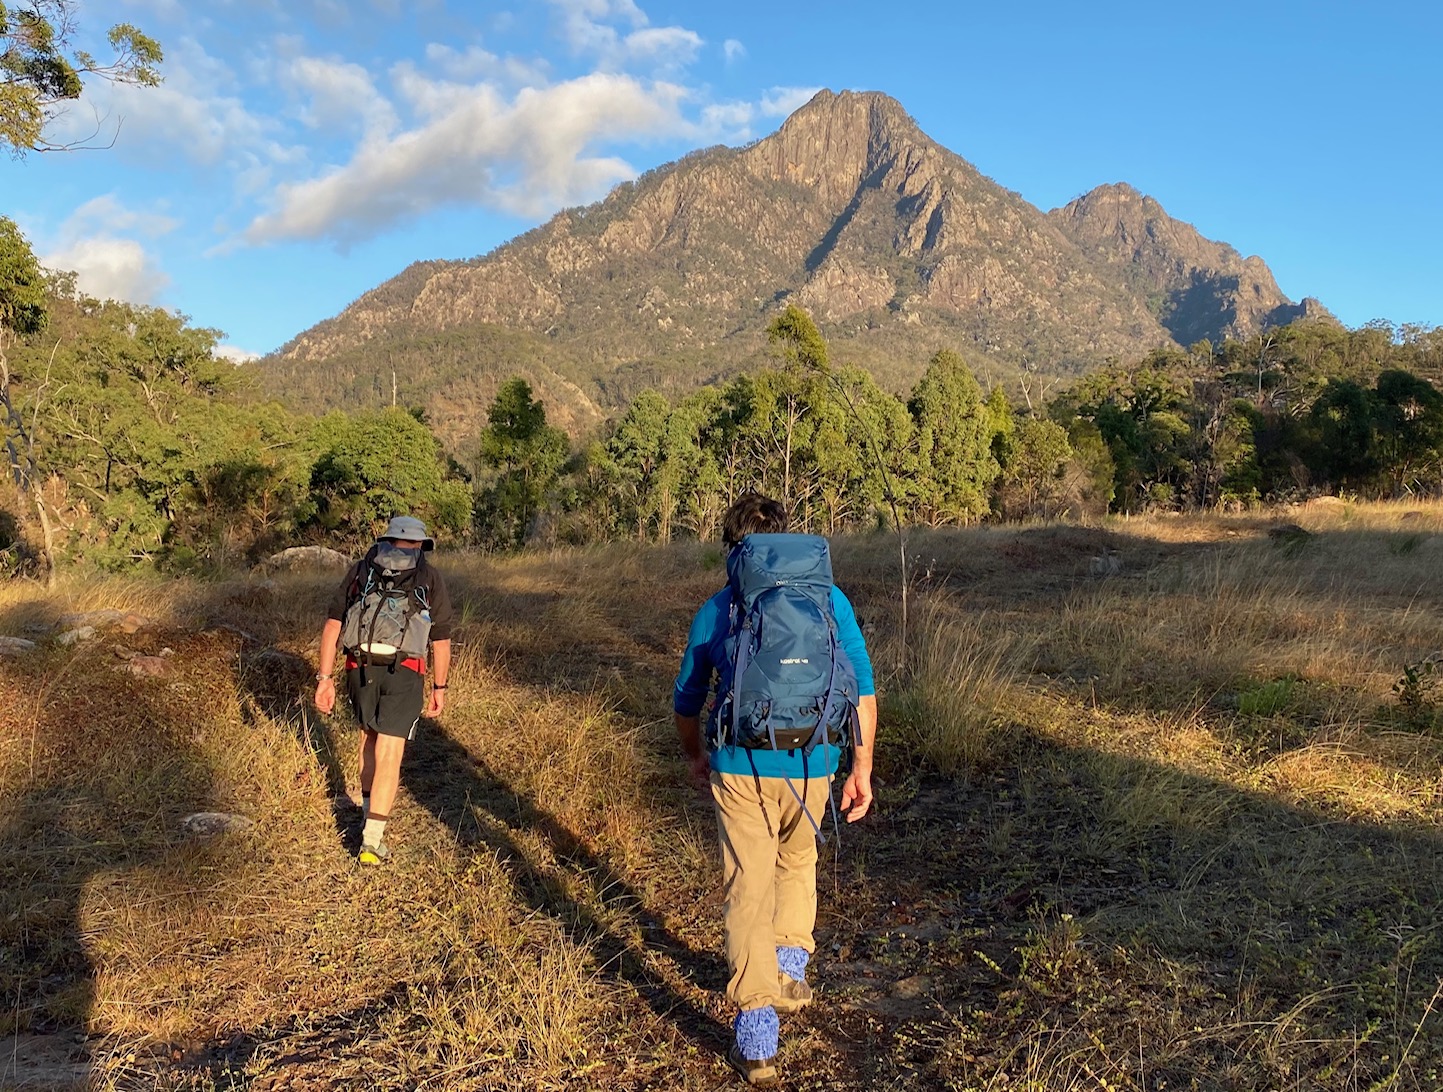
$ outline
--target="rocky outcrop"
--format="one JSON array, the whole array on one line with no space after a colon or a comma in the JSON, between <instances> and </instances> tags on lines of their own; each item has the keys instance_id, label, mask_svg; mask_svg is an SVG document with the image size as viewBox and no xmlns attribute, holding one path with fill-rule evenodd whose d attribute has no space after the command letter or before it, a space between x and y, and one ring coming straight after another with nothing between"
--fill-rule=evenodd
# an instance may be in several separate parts
<instances>
[{"instance_id":1,"label":"rocky outcrop","mask_svg":"<svg viewBox=\"0 0 1443 1092\"><path fill-rule=\"evenodd\" d=\"M1158 319L1175 341L1185 346L1203 339L1246 338L1269 326L1281 325L1300 317L1330 317L1316 300L1296 305L1282 294L1268 266L1259 256L1242 257L1232 246L1205 238L1191 225L1168 216L1159 203L1125 183L1103 185L1048 214L1064 233L1087 253L1127 272L1144 291Z\"/></svg>"}]
</instances>

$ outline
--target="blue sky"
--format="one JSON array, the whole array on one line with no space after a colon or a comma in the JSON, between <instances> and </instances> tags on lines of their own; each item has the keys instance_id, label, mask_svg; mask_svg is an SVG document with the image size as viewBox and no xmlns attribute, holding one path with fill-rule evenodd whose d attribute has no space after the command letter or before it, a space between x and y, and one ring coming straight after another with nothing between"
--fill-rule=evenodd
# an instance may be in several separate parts
<instances>
[{"instance_id":1,"label":"blue sky","mask_svg":"<svg viewBox=\"0 0 1443 1092\"><path fill-rule=\"evenodd\" d=\"M614 184L698 147L764 137L817 88L884 91L898 99L929 135L1044 210L1106 182L1127 181L1209 236L1266 259L1287 296L1317 296L1349 326L1375 319L1443 325L1443 87L1434 74L1443 46L1443 8L1384 2L1050 3L685 3L654 0L531 0L512 4L427 0L79 0L81 35L95 37L116 21L133 21L163 42L165 85L152 90L96 86L51 127L51 139L83 139L98 131L110 148L0 162L0 213L16 219L46 264L78 270L88 291L171 307L226 333L236 353L269 351L418 259L482 255L563 207L598 199Z\"/></svg>"}]
</instances>

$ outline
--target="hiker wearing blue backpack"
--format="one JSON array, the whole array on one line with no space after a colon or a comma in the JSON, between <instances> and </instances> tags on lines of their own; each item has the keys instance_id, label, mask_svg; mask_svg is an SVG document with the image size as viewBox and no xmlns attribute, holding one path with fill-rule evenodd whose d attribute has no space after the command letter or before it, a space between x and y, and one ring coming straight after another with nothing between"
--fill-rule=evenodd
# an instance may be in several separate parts
<instances>
[{"instance_id":1,"label":"hiker wearing blue backpack","mask_svg":"<svg viewBox=\"0 0 1443 1092\"><path fill-rule=\"evenodd\" d=\"M358 863L377 866L390 856L383 835L399 785L400 767L406 743L413 738L422 713L434 718L443 712L450 669L452 608L444 578L425 558L435 545L421 519L397 515L365 556L352 565L332 596L322 633L314 704L321 713L330 715L336 704L335 668L338 644L342 650L349 697L362 729L359 758L363 827ZM433 671L429 700L424 695L428 654Z\"/></svg>"},{"instance_id":2,"label":"hiker wearing blue backpack","mask_svg":"<svg viewBox=\"0 0 1443 1092\"><path fill-rule=\"evenodd\" d=\"M872 668L864 640L849 601L833 583L827 541L816 536L787 533L787 510L777 501L752 492L737 499L722 519L729 582L702 606L693 620L674 691L674 719L695 782L710 791L715 804L722 855L729 999L739 1008L727 1061L753 1086L778 1082L779 1014L795 1013L813 999L805 974L814 946L817 844L829 804L836 824L831 788L845 758L851 761L841 791L841 808L850 823L862 818L872 805L871 777L877 717ZM714 694L703 733L701 713L710 692Z\"/></svg>"}]
</instances>

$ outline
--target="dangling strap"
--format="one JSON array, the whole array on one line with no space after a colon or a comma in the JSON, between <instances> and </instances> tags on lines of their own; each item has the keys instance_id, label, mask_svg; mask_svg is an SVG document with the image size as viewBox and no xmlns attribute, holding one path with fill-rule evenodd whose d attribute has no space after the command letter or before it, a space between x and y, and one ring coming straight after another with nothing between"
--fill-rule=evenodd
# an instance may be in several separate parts
<instances>
[{"instance_id":1,"label":"dangling strap","mask_svg":"<svg viewBox=\"0 0 1443 1092\"><path fill-rule=\"evenodd\" d=\"M760 809L761 808L769 837L775 837L770 824L770 818L766 810L759 771L757 769L753 752L747 748L748 759L752 769Z\"/></svg>"},{"instance_id":2,"label":"dangling strap","mask_svg":"<svg viewBox=\"0 0 1443 1092\"><path fill-rule=\"evenodd\" d=\"M738 644L731 682L730 694L731 708L731 726L730 743L735 746L739 740L740 704L737 691L738 682L751 658L751 644L754 634L752 627L752 618L748 616L739 630L737 636Z\"/></svg>"},{"instance_id":3,"label":"dangling strap","mask_svg":"<svg viewBox=\"0 0 1443 1092\"><path fill-rule=\"evenodd\" d=\"M827 683L826 700L822 707L818 726L809 745L814 746L819 742L826 742L827 729L834 706L835 698L834 686L837 668L836 659L836 647L835 634L829 630L830 635L829 650L830 665Z\"/></svg>"},{"instance_id":4,"label":"dangling strap","mask_svg":"<svg viewBox=\"0 0 1443 1092\"><path fill-rule=\"evenodd\" d=\"M833 819L834 829L834 834L840 844L840 826L839 813L835 797L835 779L831 778L828 784L828 804ZM828 743L824 740L823 745L824 764L830 765L827 759L827 751Z\"/></svg>"},{"instance_id":5,"label":"dangling strap","mask_svg":"<svg viewBox=\"0 0 1443 1092\"><path fill-rule=\"evenodd\" d=\"M815 836L820 844L825 845L827 841L818 824L811 816L803 796L798 794L790 776L786 775L784 779L789 789L801 807L802 812L808 820L814 831ZM803 750L803 776L804 788L809 780L807 765L808 760L807 753Z\"/></svg>"}]
</instances>

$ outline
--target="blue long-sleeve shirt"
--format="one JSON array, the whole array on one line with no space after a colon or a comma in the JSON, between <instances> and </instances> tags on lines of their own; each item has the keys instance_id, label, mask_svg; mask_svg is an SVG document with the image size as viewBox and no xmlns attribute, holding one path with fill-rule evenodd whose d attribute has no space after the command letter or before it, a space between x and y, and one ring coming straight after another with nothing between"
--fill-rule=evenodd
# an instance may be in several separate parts
<instances>
[{"instance_id":1,"label":"blue long-sleeve shirt","mask_svg":"<svg viewBox=\"0 0 1443 1092\"><path fill-rule=\"evenodd\" d=\"M729 628L732 593L729 585L707 600L694 616L674 690L674 711L681 716L699 716L713 688L718 671L727 663L725 645ZM769 748L748 749L731 744L710 750L711 769L724 773L757 774L764 777L799 777L835 773L839 756L835 748L817 748L805 759L801 750L774 751ZM859 696L875 694L874 674L866 646L852 606L843 593L833 585L830 599L837 625L837 637L856 674Z\"/></svg>"}]
</instances>

